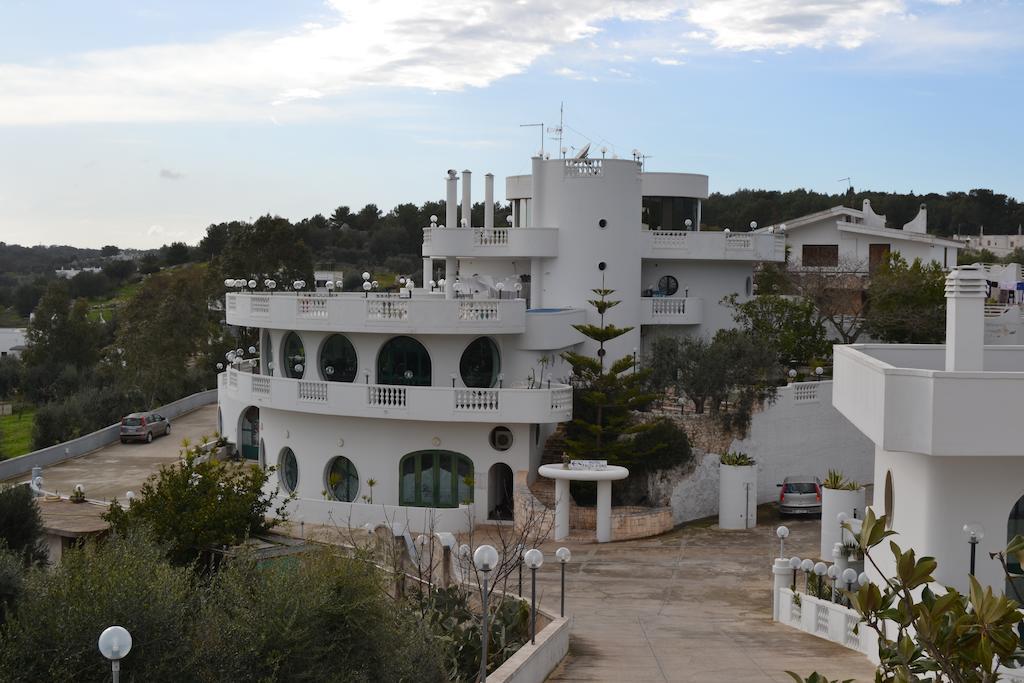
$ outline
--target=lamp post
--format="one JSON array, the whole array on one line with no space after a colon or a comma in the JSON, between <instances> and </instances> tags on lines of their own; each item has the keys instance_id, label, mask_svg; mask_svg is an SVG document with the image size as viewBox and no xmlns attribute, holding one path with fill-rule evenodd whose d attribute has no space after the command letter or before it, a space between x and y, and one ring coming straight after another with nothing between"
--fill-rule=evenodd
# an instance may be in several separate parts
<instances>
[{"instance_id":1,"label":"lamp post","mask_svg":"<svg viewBox=\"0 0 1024 683\"><path fill-rule=\"evenodd\" d=\"M826 573L831 581L831 599L834 603L836 599L836 583L838 576L838 571L835 564L829 566Z\"/></svg>"},{"instance_id":2,"label":"lamp post","mask_svg":"<svg viewBox=\"0 0 1024 683\"><path fill-rule=\"evenodd\" d=\"M858 580L858 573L853 568L846 568L842 574L842 581L846 584L848 593L853 591L853 583Z\"/></svg>"},{"instance_id":3,"label":"lamp post","mask_svg":"<svg viewBox=\"0 0 1024 683\"><path fill-rule=\"evenodd\" d=\"M565 613L565 574L566 564L570 562L571 558L571 551L566 547L561 547L556 550L555 554L560 563L561 575L560 617L564 617Z\"/></svg>"},{"instance_id":4,"label":"lamp post","mask_svg":"<svg viewBox=\"0 0 1024 683\"><path fill-rule=\"evenodd\" d=\"M789 565L793 572L792 583L792 590L795 594L796 588L797 573L801 566L801 559L796 556L792 556L789 561Z\"/></svg>"},{"instance_id":5,"label":"lamp post","mask_svg":"<svg viewBox=\"0 0 1024 683\"><path fill-rule=\"evenodd\" d=\"M132 639L130 634L124 627L114 625L107 628L100 634L98 641L98 647L102 655L111 662L112 677L113 683L119 683L120 665L120 660L129 654L132 647Z\"/></svg>"},{"instance_id":6,"label":"lamp post","mask_svg":"<svg viewBox=\"0 0 1024 683\"><path fill-rule=\"evenodd\" d=\"M967 538L970 545L970 575L974 577L976 566L976 550L978 543L984 538L984 530L981 524L975 522L971 522L964 525L962 530Z\"/></svg>"},{"instance_id":7,"label":"lamp post","mask_svg":"<svg viewBox=\"0 0 1024 683\"><path fill-rule=\"evenodd\" d=\"M805 575L805 593L809 594L809 577L814 568L814 564L813 560L809 559L804 559L801 564L801 568Z\"/></svg>"},{"instance_id":8,"label":"lamp post","mask_svg":"<svg viewBox=\"0 0 1024 683\"><path fill-rule=\"evenodd\" d=\"M638 348L634 347L632 352L633 360L633 373L636 374L638 368L637 363L637 358Z\"/></svg>"},{"instance_id":9,"label":"lamp post","mask_svg":"<svg viewBox=\"0 0 1024 683\"><path fill-rule=\"evenodd\" d=\"M788 374L789 379L790 383L794 382L797 375L797 371L794 369L790 369L787 374Z\"/></svg>"},{"instance_id":10,"label":"lamp post","mask_svg":"<svg viewBox=\"0 0 1024 683\"><path fill-rule=\"evenodd\" d=\"M779 526L776 530L776 534L779 539L780 545L779 558L784 557L784 546L785 540L790 534L788 527L784 526Z\"/></svg>"},{"instance_id":11,"label":"lamp post","mask_svg":"<svg viewBox=\"0 0 1024 683\"><path fill-rule=\"evenodd\" d=\"M531 639L531 644L535 644L536 628L536 571L543 565L543 553L538 549L534 548L529 550L524 554L523 558L527 566L531 571L531 623L530 627Z\"/></svg>"},{"instance_id":12,"label":"lamp post","mask_svg":"<svg viewBox=\"0 0 1024 683\"><path fill-rule=\"evenodd\" d=\"M836 518L840 528L839 531L840 542L842 542L845 546L845 541L846 535L844 525L846 525L849 520L849 515L844 512L838 513Z\"/></svg>"},{"instance_id":13,"label":"lamp post","mask_svg":"<svg viewBox=\"0 0 1024 683\"><path fill-rule=\"evenodd\" d=\"M823 578L827 572L828 566L823 562L818 562L814 564L813 571L817 578L817 586L816 597L820 597L820 593L822 592Z\"/></svg>"},{"instance_id":14,"label":"lamp post","mask_svg":"<svg viewBox=\"0 0 1024 683\"><path fill-rule=\"evenodd\" d=\"M473 560L476 569L482 573L482 646L480 682L485 683L487 674L487 656L489 636L488 617L488 580L490 572L496 568L499 558L497 551L493 546L484 544L478 547L474 553Z\"/></svg>"},{"instance_id":15,"label":"lamp post","mask_svg":"<svg viewBox=\"0 0 1024 683\"><path fill-rule=\"evenodd\" d=\"M819 366L815 368L814 372L816 377L816 381L820 381L824 371L823 367Z\"/></svg>"}]
</instances>

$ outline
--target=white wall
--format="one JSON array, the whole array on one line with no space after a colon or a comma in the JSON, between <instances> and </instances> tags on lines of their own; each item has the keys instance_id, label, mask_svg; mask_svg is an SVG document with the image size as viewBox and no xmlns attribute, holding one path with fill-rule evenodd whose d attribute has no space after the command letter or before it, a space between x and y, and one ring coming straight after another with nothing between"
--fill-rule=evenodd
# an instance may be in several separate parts
<instances>
[{"instance_id":1,"label":"white wall","mask_svg":"<svg viewBox=\"0 0 1024 683\"><path fill-rule=\"evenodd\" d=\"M678 326L678 331L711 339L718 330L735 328L731 309L719 304L721 299L733 293L738 293L740 302L749 299L746 293L747 278L753 278L753 264L749 262L726 261L662 260L648 259L643 262L641 278L641 291L652 284L657 288L658 279L665 275L674 275L680 284L676 297L686 296L704 299L702 324L691 326ZM661 326L646 326L644 334L659 334L649 328ZM620 307L632 301L623 296L624 302ZM632 293L634 302L639 293Z\"/></svg>"}]
</instances>

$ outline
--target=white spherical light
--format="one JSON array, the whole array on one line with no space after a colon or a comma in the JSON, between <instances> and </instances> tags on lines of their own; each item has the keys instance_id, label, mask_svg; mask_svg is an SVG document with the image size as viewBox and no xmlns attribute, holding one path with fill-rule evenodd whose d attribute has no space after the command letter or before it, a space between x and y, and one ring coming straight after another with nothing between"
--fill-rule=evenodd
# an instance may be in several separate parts
<instances>
[{"instance_id":1,"label":"white spherical light","mask_svg":"<svg viewBox=\"0 0 1024 683\"><path fill-rule=\"evenodd\" d=\"M102 655L109 660L117 661L128 655L132 647L132 639L130 633L124 628L120 626L110 626L103 631L99 637L98 642L98 646Z\"/></svg>"},{"instance_id":2,"label":"white spherical light","mask_svg":"<svg viewBox=\"0 0 1024 683\"><path fill-rule=\"evenodd\" d=\"M568 563L571 559L571 551L566 547L561 547L556 550L555 555L558 560L562 563Z\"/></svg>"},{"instance_id":3,"label":"white spherical light","mask_svg":"<svg viewBox=\"0 0 1024 683\"><path fill-rule=\"evenodd\" d=\"M498 563L499 557L497 550L491 545L484 544L478 547L473 555L474 564L478 570L487 573L495 569Z\"/></svg>"},{"instance_id":4,"label":"white spherical light","mask_svg":"<svg viewBox=\"0 0 1024 683\"><path fill-rule=\"evenodd\" d=\"M523 556L524 562L529 569L537 569L541 567L543 563L543 553L538 549L534 548L525 552Z\"/></svg>"}]
</instances>

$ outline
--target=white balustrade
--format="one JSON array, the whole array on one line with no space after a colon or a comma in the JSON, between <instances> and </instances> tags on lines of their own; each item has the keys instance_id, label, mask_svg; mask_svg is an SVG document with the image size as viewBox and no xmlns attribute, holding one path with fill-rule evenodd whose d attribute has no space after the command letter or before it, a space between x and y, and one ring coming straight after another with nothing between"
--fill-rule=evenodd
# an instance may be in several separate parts
<instances>
[{"instance_id":1,"label":"white balustrade","mask_svg":"<svg viewBox=\"0 0 1024 683\"><path fill-rule=\"evenodd\" d=\"M688 232L684 231L653 230L649 232L652 248L657 249L686 249Z\"/></svg>"},{"instance_id":2,"label":"white balustrade","mask_svg":"<svg viewBox=\"0 0 1024 683\"><path fill-rule=\"evenodd\" d=\"M509 242L509 228L494 228L490 229L478 228L474 228L474 246L508 246Z\"/></svg>"},{"instance_id":3,"label":"white balustrade","mask_svg":"<svg viewBox=\"0 0 1024 683\"><path fill-rule=\"evenodd\" d=\"M229 294L227 297L227 310L232 311L236 310L237 299Z\"/></svg>"},{"instance_id":4,"label":"white balustrade","mask_svg":"<svg viewBox=\"0 0 1024 683\"><path fill-rule=\"evenodd\" d=\"M686 298L677 298L669 297L665 298L659 297L652 299L652 314L654 317L665 316L680 316L685 314L686 310Z\"/></svg>"},{"instance_id":5,"label":"white balustrade","mask_svg":"<svg viewBox=\"0 0 1024 683\"><path fill-rule=\"evenodd\" d=\"M408 320L409 316L409 302L397 300L379 299L369 300L367 306L367 320L382 322L395 322Z\"/></svg>"},{"instance_id":6,"label":"white balustrade","mask_svg":"<svg viewBox=\"0 0 1024 683\"><path fill-rule=\"evenodd\" d=\"M792 384L793 399L794 403L812 402L818 400L818 382L810 383L802 382Z\"/></svg>"},{"instance_id":7,"label":"white balustrade","mask_svg":"<svg viewBox=\"0 0 1024 683\"><path fill-rule=\"evenodd\" d=\"M551 396L550 407L553 412L560 412L567 411L571 414L573 404L572 395L572 388L560 388L551 390Z\"/></svg>"},{"instance_id":8,"label":"white balustrade","mask_svg":"<svg viewBox=\"0 0 1024 683\"><path fill-rule=\"evenodd\" d=\"M228 386L231 388L238 388L238 375L237 371L231 370L228 374Z\"/></svg>"},{"instance_id":9,"label":"white balustrade","mask_svg":"<svg viewBox=\"0 0 1024 683\"><path fill-rule=\"evenodd\" d=\"M271 382L269 377L261 376L252 376L252 390L254 394L269 396L271 393Z\"/></svg>"},{"instance_id":10,"label":"white balustrade","mask_svg":"<svg viewBox=\"0 0 1024 683\"><path fill-rule=\"evenodd\" d=\"M753 240L749 235L737 234L730 234L726 236L725 243L725 250L753 250Z\"/></svg>"},{"instance_id":11,"label":"white balustrade","mask_svg":"<svg viewBox=\"0 0 1024 683\"><path fill-rule=\"evenodd\" d=\"M459 306L458 319L462 321L485 322L496 322L500 321L500 315L498 303L496 302L461 301Z\"/></svg>"},{"instance_id":12,"label":"white balustrade","mask_svg":"<svg viewBox=\"0 0 1024 683\"><path fill-rule=\"evenodd\" d=\"M431 237L433 229L428 227L423 229L423 238L422 242L426 245L429 245L431 241Z\"/></svg>"},{"instance_id":13,"label":"white balustrade","mask_svg":"<svg viewBox=\"0 0 1024 683\"><path fill-rule=\"evenodd\" d=\"M328 401L328 384L325 382L319 382L298 380L298 399L302 401L322 402L325 403Z\"/></svg>"},{"instance_id":14,"label":"white balustrade","mask_svg":"<svg viewBox=\"0 0 1024 683\"><path fill-rule=\"evenodd\" d=\"M603 175L603 165L601 159L564 159L564 173L565 177L575 178L584 177L594 177Z\"/></svg>"},{"instance_id":15,"label":"white balustrade","mask_svg":"<svg viewBox=\"0 0 1024 683\"><path fill-rule=\"evenodd\" d=\"M367 405L373 407L392 407L404 408L407 404L407 388L403 386L381 385L368 385L367 390Z\"/></svg>"},{"instance_id":16,"label":"white balustrade","mask_svg":"<svg viewBox=\"0 0 1024 683\"><path fill-rule=\"evenodd\" d=\"M322 319L327 318L327 299L321 296L299 295L296 300L297 304L297 314L299 318L306 319Z\"/></svg>"},{"instance_id":17,"label":"white balustrade","mask_svg":"<svg viewBox=\"0 0 1024 683\"><path fill-rule=\"evenodd\" d=\"M466 389L459 388L454 391L454 406L455 410L466 411L497 411L499 408L499 390L495 389L465 388Z\"/></svg>"},{"instance_id":18,"label":"white balustrade","mask_svg":"<svg viewBox=\"0 0 1024 683\"><path fill-rule=\"evenodd\" d=\"M250 313L255 316L269 316L270 312L270 295L252 295L250 298Z\"/></svg>"}]
</instances>

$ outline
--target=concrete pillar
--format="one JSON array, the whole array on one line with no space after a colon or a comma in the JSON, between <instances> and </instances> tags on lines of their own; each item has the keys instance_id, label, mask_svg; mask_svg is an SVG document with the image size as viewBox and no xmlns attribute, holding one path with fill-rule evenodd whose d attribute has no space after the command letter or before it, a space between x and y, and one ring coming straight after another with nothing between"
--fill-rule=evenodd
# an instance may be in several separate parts
<instances>
[{"instance_id":1,"label":"concrete pillar","mask_svg":"<svg viewBox=\"0 0 1024 683\"><path fill-rule=\"evenodd\" d=\"M529 308L539 308L543 307L543 295L542 291L543 281L543 265L541 257L533 257L530 262L531 266L530 275L531 275Z\"/></svg>"},{"instance_id":2,"label":"concrete pillar","mask_svg":"<svg viewBox=\"0 0 1024 683\"><path fill-rule=\"evenodd\" d=\"M611 480L600 480L597 485L596 537L599 543L609 542L612 540L611 523Z\"/></svg>"},{"instance_id":3,"label":"concrete pillar","mask_svg":"<svg viewBox=\"0 0 1024 683\"><path fill-rule=\"evenodd\" d=\"M787 558L776 558L772 566L773 582L773 621L779 621L780 615L780 589L790 587L791 583L792 571Z\"/></svg>"},{"instance_id":4,"label":"concrete pillar","mask_svg":"<svg viewBox=\"0 0 1024 683\"><path fill-rule=\"evenodd\" d=\"M446 299L451 299L455 298L454 282L456 277L457 265L457 261L456 257L445 257L445 286L444 290Z\"/></svg>"},{"instance_id":5,"label":"concrete pillar","mask_svg":"<svg viewBox=\"0 0 1024 683\"><path fill-rule=\"evenodd\" d=\"M545 201L543 183L543 176L544 160L540 157L532 157L532 176L531 180L532 190L531 194L532 210L528 211L528 225L523 227L544 227L545 213Z\"/></svg>"},{"instance_id":6,"label":"concrete pillar","mask_svg":"<svg viewBox=\"0 0 1024 683\"><path fill-rule=\"evenodd\" d=\"M462 211L460 227L464 225L466 227L473 227L471 213L472 206L471 187L471 171L467 169L462 171Z\"/></svg>"},{"instance_id":7,"label":"concrete pillar","mask_svg":"<svg viewBox=\"0 0 1024 683\"><path fill-rule=\"evenodd\" d=\"M494 175L488 172L485 176L484 220L484 226L485 230L492 230L494 227Z\"/></svg>"},{"instance_id":8,"label":"concrete pillar","mask_svg":"<svg viewBox=\"0 0 1024 683\"><path fill-rule=\"evenodd\" d=\"M421 278L419 282L422 287L429 289L429 281L433 279L432 270L432 257L424 257L422 260L423 265Z\"/></svg>"},{"instance_id":9,"label":"concrete pillar","mask_svg":"<svg viewBox=\"0 0 1024 683\"><path fill-rule=\"evenodd\" d=\"M570 526L570 487L568 479L555 479L555 541L563 540L568 537Z\"/></svg>"},{"instance_id":10,"label":"concrete pillar","mask_svg":"<svg viewBox=\"0 0 1024 683\"><path fill-rule=\"evenodd\" d=\"M945 370L950 371L983 371L984 337L984 305L986 293L986 278L984 272L978 266L962 266L955 269L947 276L945 285L946 307L946 351Z\"/></svg>"},{"instance_id":11,"label":"concrete pillar","mask_svg":"<svg viewBox=\"0 0 1024 683\"><path fill-rule=\"evenodd\" d=\"M449 169L446 181L446 202L445 227L450 228L458 227L457 208L458 199L457 194L457 175L454 169Z\"/></svg>"},{"instance_id":12,"label":"concrete pillar","mask_svg":"<svg viewBox=\"0 0 1024 683\"><path fill-rule=\"evenodd\" d=\"M696 230L697 231L701 231L701 226L702 204L702 200L698 199L697 202Z\"/></svg>"}]
</instances>

